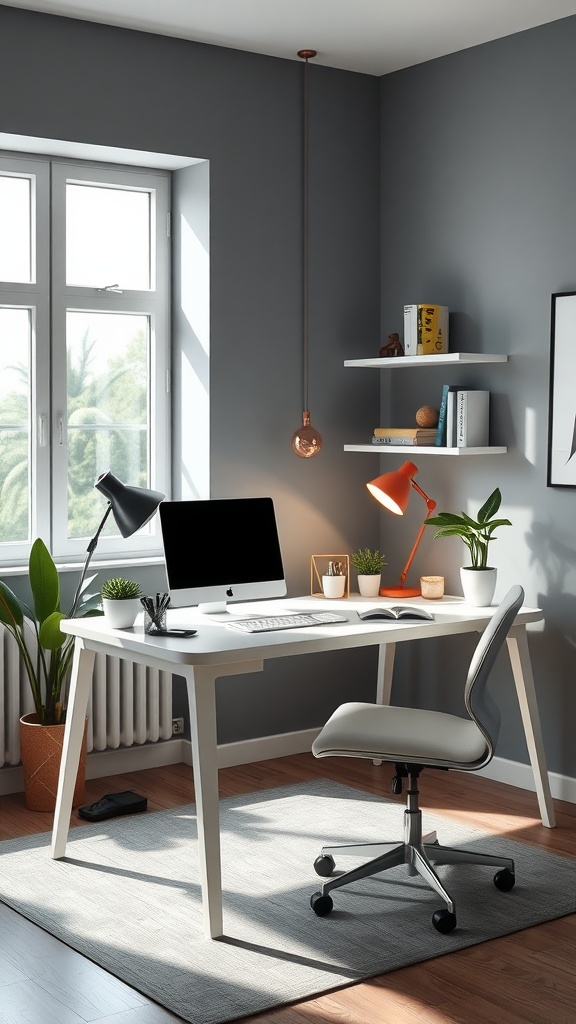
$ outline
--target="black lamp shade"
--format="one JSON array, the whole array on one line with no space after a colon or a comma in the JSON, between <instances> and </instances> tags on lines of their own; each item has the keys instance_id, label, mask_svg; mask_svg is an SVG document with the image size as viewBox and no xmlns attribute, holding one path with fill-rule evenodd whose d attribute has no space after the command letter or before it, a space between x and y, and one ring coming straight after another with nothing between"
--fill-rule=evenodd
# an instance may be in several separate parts
<instances>
[{"instance_id":1,"label":"black lamp shade","mask_svg":"<svg viewBox=\"0 0 576 1024\"><path fill-rule=\"evenodd\" d=\"M124 538L130 537L145 525L152 518L161 502L165 497L163 493L149 489L125 485L109 471L100 476L94 486L107 498L110 503L113 515L120 532Z\"/></svg>"}]
</instances>

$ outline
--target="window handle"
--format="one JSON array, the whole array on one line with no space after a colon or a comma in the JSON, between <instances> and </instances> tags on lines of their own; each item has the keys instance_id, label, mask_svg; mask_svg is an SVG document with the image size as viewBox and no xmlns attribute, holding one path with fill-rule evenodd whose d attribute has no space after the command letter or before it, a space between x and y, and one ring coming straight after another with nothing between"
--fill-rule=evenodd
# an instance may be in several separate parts
<instances>
[{"instance_id":1,"label":"window handle","mask_svg":"<svg viewBox=\"0 0 576 1024\"><path fill-rule=\"evenodd\" d=\"M61 447L64 443L64 436L63 417L59 415L58 420L58 442Z\"/></svg>"},{"instance_id":2,"label":"window handle","mask_svg":"<svg viewBox=\"0 0 576 1024\"><path fill-rule=\"evenodd\" d=\"M113 292L119 294L123 294L122 289L120 289L118 283L117 283L95 289L100 293L109 292Z\"/></svg>"},{"instance_id":3,"label":"window handle","mask_svg":"<svg viewBox=\"0 0 576 1024\"><path fill-rule=\"evenodd\" d=\"M39 447L45 447L47 443L46 432L47 419L46 414L39 414L38 419L38 441Z\"/></svg>"}]
</instances>

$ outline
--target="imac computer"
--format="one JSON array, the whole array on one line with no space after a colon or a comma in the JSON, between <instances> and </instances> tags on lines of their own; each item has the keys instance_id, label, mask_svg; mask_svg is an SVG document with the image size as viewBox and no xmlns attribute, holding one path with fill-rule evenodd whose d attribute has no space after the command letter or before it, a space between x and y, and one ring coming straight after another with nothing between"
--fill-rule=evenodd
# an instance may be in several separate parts
<instances>
[{"instance_id":1,"label":"imac computer","mask_svg":"<svg viewBox=\"0 0 576 1024\"><path fill-rule=\"evenodd\" d=\"M159 510L171 607L199 606L199 610L206 612L226 611L226 603L282 597L287 593L273 501L268 497L245 498L169 501L162 502Z\"/></svg>"}]
</instances>

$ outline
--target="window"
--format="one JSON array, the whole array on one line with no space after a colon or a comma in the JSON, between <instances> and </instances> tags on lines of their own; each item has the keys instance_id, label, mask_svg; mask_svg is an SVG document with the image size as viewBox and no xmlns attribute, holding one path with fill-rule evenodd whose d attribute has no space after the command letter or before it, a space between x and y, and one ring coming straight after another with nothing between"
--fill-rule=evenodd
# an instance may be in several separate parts
<instances>
[{"instance_id":1,"label":"window","mask_svg":"<svg viewBox=\"0 0 576 1024\"><path fill-rule=\"evenodd\" d=\"M169 491L169 174L162 172L0 154L0 559L6 562L24 560L36 535L49 542L55 559L80 559L104 512L103 500L93 482L109 469L125 483ZM158 552L160 544L156 519L133 538L121 540L111 516L100 539L97 553L120 556Z\"/></svg>"}]
</instances>

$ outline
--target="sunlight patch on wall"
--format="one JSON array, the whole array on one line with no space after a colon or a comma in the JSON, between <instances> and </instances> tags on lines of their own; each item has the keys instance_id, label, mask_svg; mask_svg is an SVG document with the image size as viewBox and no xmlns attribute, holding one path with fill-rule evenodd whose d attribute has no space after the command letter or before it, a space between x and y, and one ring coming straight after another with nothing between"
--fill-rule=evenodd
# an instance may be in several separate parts
<instances>
[{"instance_id":1,"label":"sunlight patch on wall","mask_svg":"<svg viewBox=\"0 0 576 1024\"><path fill-rule=\"evenodd\" d=\"M524 441L524 453L525 457L530 464L536 465L537 430L536 415L535 409L527 407L525 411L525 417L524 430L525 434Z\"/></svg>"}]
</instances>

